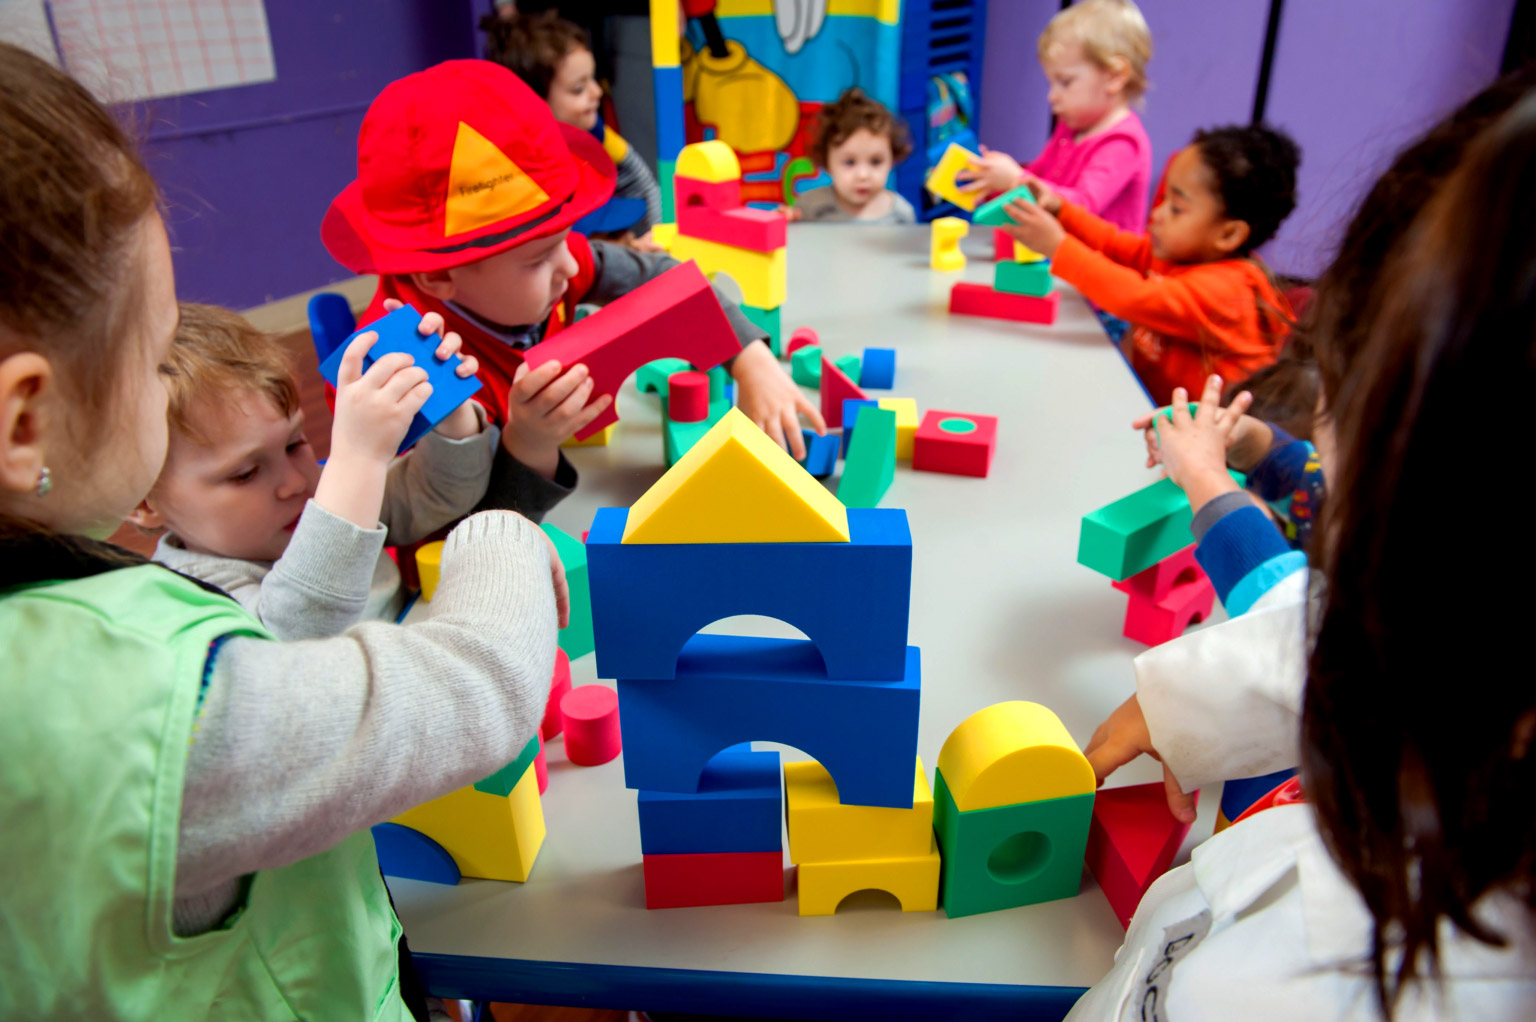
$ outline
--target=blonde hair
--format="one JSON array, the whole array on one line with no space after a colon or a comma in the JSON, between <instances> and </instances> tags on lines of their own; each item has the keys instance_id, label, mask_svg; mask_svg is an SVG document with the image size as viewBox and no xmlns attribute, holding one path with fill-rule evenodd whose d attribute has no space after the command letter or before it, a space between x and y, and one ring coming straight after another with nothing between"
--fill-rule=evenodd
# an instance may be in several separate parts
<instances>
[{"instance_id":1,"label":"blonde hair","mask_svg":"<svg viewBox=\"0 0 1536 1022\"><path fill-rule=\"evenodd\" d=\"M180 320L176 336L161 371L169 394L168 419L172 430L201 444L207 441L191 423L191 410L199 401L211 397L234 397L253 392L267 396L284 415L292 415L300 407L298 390L286 352L274 336L258 330L237 313L220 307L184 302L179 304Z\"/></svg>"},{"instance_id":2,"label":"blonde hair","mask_svg":"<svg viewBox=\"0 0 1536 1022\"><path fill-rule=\"evenodd\" d=\"M1152 56L1152 39L1146 20L1133 0L1080 0L1054 16L1039 37L1038 54L1043 61L1051 48L1059 44L1075 42L1080 45L1089 61L1104 70L1112 70L1112 62L1116 57L1125 61L1129 74L1125 92L1129 101L1139 99L1148 89L1146 67Z\"/></svg>"}]
</instances>

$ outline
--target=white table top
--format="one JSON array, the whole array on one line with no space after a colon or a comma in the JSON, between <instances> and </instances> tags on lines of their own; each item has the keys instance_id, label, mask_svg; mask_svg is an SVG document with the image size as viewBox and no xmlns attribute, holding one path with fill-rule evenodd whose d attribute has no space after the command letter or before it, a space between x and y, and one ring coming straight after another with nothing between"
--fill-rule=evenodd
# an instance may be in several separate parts
<instances>
[{"instance_id":1,"label":"white table top","mask_svg":"<svg viewBox=\"0 0 1536 1022\"><path fill-rule=\"evenodd\" d=\"M1129 660L1143 648L1120 635L1126 597L1075 560L1080 517L1156 478L1142 467L1141 439L1128 425L1148 402L1082 298L1065 286L1058 323L1043 327L948 315L948 288L958 279L991 283L990 231L975 229L964 247L970 259L964 274L941 274L928 269L928 228L791 226L788 298L782 321L785 339L799 325L813 325L831 357L873 346L898 349L896 388L870 396L912 396L925 409L995 414L1000 418L995 462L986 480L914 471L902 463L881 506L907 508L915 542L909 642L922 647L924 688L918 749L930 778L942 743L963 717L992 703L1025 697L1055 709L1079 743L1134 689ZM558 738L547 747L551 782L543 804L549 833L527 885L467 880L452 888L392 878L391 887L413 951L506 959L679 969L965 983L1088 986L1106 973L1123 932L1089 873L1077 898L952 920L940 912L910 914L862 895L833 917L799 918L792 884L784 903L646 911L634 790L624 788L622 758L595 769L568 764ZM661 475L663 465L658 403L630 384L619 397L620 422L612 446L567 451L583 476L579 490L547 520L579 537L598 506L627 506ZM796 636L786 625L761 619L735 619L707 630ZM1115 775L1115 785L1160 779L1156 764L1144 759ZM1192 838L1209 836L1217 801L1206 797ZM573 684L596 682L591 655L573 663Z\"/></svg>"}]
</instances>

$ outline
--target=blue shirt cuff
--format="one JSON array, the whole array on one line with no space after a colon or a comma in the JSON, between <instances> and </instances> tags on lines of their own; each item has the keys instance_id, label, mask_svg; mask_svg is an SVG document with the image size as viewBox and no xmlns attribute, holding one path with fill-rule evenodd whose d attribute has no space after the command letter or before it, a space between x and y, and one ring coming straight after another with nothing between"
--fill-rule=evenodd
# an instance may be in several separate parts
<instances>
[{"instance_id":1,"label":"blue shirt cuff","mask_svg":"<svg viewBox=\"0 0 1536 1022\"><path fill-rule=\"evenodd\" d=\"M1258 507L1250 506L1224 515L1210 527L1197 546L1196 558L1211 580L1224 606L1233 614L1227 599L1234 587L1248 574L1267 561L1291 552L1290 548L1268 517Z\"/></svg>"},{"instance_id":2,"label":"blue shirt cuff","mask_svg":"<svg viewBox=\"0 0 1536 1022\"><path fill-rule=\"evenodd\" d=\"M1239 616L1247 612L1255 602L1278 583L1298 571L1305 571L1307 567L1306 555L1299 551L1290 551L1260 564L1236 583L1222 603L1231 617Z\"/></svg>"}]
</instances>

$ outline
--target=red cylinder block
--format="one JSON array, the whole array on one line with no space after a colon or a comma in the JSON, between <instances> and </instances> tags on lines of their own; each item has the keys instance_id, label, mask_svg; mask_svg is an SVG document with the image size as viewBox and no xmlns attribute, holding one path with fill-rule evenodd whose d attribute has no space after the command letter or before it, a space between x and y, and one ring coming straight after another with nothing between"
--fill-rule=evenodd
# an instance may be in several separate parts
<instances>
[{"instance_id":1,"label":"red cylinder block","mask_svg":"<svg viewBox=\"0 0 1536 1022\"><path fill-rule=\"evenodd\" d=\"M709 379L706 373L695 371L685 371L671 374L668 381L668 415L675 422L698 422L707 419L709 406Z\"/></svg>"},{"instance_id":2,"label":"red cylinder block","mask_svg":"<svg viewBox=\"0 0 1536 1022\"><path fill-rule=\"evenodd\" d=\"M622 751L618 698L615 691L604 686L593 684L574 688L561 699L561 707L565 728L566 757L573 763L584 766L595 766L611 761Z\"/></svg>"},{"instance_id":3,"label":"red cylinder block","mask_svg":"<svg viewBox=\"0 0 1536 1022\"><path fill-rule=\"evenodd\" d=\"M552 739L560 735L563 725L560 708L562 699L571 689L571 669L569 659L564 650L557 648L555 665L549 694L543 719L540 726L540 733L547 738Z\"/></svg>"},{"instance_id":4,"label":"red cylinder block","mask_svg":"<svg viewBox=\"0 0 1536 1022\"><path fill-rule=\"evenodd\" d=\"M799 349L808 346L820 346L819 336L813 328L807 327L800 327L793 332L785 348L785 357L791 356Z\"/></svg>"}]
</instances>

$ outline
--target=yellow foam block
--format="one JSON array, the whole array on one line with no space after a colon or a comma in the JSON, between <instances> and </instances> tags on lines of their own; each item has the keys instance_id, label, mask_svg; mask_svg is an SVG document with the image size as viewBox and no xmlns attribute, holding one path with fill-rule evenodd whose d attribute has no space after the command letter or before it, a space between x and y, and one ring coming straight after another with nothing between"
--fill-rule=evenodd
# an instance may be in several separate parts
<instances>
[{"instance_id":1,"label":"yellow foam block","mask_svg":"<svg viewBox=\"0 0 1536 1022\"><path fill-rule=\"evenodd\" d=\"M925 182L925 187L936 196L947 200L968 211L974 210L978 202L979 192L962 192L954 177L957 173L971 165L980 162L980 156L956 144L951 143Z\"/></svg>"},{"instance_id":2,"label":"yellow foam block","mask_svg":"<svg viewBox=\"0 0 1536 1022\"><path fill-rule=\"evenodd\" d=\"M897 441L896 456L899 460L912 460L916 433L919 423L915 399L907 398L883 398L878 401L879 408L896 412Z\"/></svg>"},{"instance_id":3,"label":"yellow foam block","mask_svg":"<svg viewBox=\"0 0 1536 1022\"><path fill-rule=\"evenodd\" d=\"M673 223L660 223L653 226L651 230L652 239L663 248L670 249L671 244L678 234L677 226Z\"/></svg>"},{"instance_id":4,"label":"yellow foam block","mask_svg":"<svg viewBox=\"0 0 1536 1022\"><path fill-rule=\"evenodd\" d=\"M933 911L937 909L941 861L938 845L930 830L928 851L925 855L828 863L807 863L798 866L798 909L801 916L832 915L845 897L860 890L873 889L888 892L897 898L904 912Z\"/></svg>"},{"instance_id":5,"label":"yellow foam block","mask_svg":"<svg viewBox=\"0 0 1536 1022\"><path fill-rule=\"evenodd\" d=\"M611 423L600 431L583 440L578 440L573 437L561 443L560 447L569 448L607 446L611 440L617 423Z\"/></svg>"},{"instance_id":6,"label":"yellow foam block","mask_svg":"<svg viewBox=\"0 0 1536 1022\"><path fill-rule=\"evenodd\" d=\"M1046 257L1019 242L1015 241L1013 250L1014 256L1014 261L1022 263L1032 263L1044 261Z\"/></svg>"},{"instance_id":7,"label":"yellow foam block","mask_svg":"<svg viewBox=\"0 0 1536 1022\"><path fill-rule=\"evenodd\" d=\"M685 146L680 152L675 163L674 176L714 183L726 182L739 179L741 175L740 164L735 152L725 141L716 139Z\"/></svg>"},{"instance_id":8,"label":"yellow foam block","mask_svg":"<svg viewBox=\"0 0 1536 1022\"><path fill-rule=\"evenodd\" d=\"M738 409L732 408L630 508L622 543L708 543L850 542L846 507Z\"/></svg>"},{"instance_id":9,"label":"yellow foam block","mask_svg":"<svg viewBox=\"0 0 1536 1022\"><path fill-rule=\"evenodd\" d=\"M442 556L444 545L443 541L436 541L421 545L415 555L421 593L424 600L430 602L440 581Z\"/></svg>"},{"instance_id":10,"label":"yellow foam block","mask_svg":"<svg viewBox=\"0 0 1536 1022\"><path fill-rule=\"evenodd\" d=\"M916 760L912 809L841 805L835 782L825 768L815 761L785 763L783 768L791 863L800 864L924 856L933 835L933 798L920 758Z\"/></svg>"},{"instance_id":11,"label":"yellow foam block","mask_svg":"<svg viewBox=\"0 0 1536 1022\"><path fill-rule=\"evenodd\" d=\"M452 856L464 877L523 882L529 877L546 833L535 770L528 769L506 798L467 786L400 814L391 821L414 828L438 843Z\"/></svg>"},{"instance_id":12,"label":"yellow foam block","mask_svg":"<svg viewBox=\"0 0 1536 1022\"><path fill-rule=\"evenodd\" d=\"M652 66L657 68L675 67L680 64L679 27L678 19L679 5L675 0L650 0L650 25L652 56Z\"/></svg>"},{"instance_id":13,"label":"yellow foam block","mask_svg":"<svg viewBox=\"0 0 1536 1022\"><path fill-rule=\"evenodd\" d=\"M966 264L966 258L960 248L960 242L966 235L970 226L967 221L956 217L939 217L931 223L930 264L932 269L943 272L953 272L963 270Z\"/></svg>"},{"instance_id":14,"label":"yellow foam block","mask_svg":"<svg viewBox=\"0 0 1536 1022\"><path fill-rule=\"evenodd\" d=\"M711 277L720 272L728 273L741 289L744 304L763 309L774 309L784 304L787 291L787 269L786 248L780 248L772 252L760 252L678 234L666 242L670 253L680 261L694 260L703 273Z\"/></svg>"},{"instance_id":15,"label":"yellow foam block","mask_svg":"<svg viewBox=\"0 0 1536 1022\"><path fill-rule=\"evenodd\" d=\"M941 750L938 766L959 810L965 812L1091 793L1095 791L1095 775L1087 760L1055 713L1040 704L1026 701L1010 701L989 706L972 714L951 733Z\"/></svg>"}]
</instances>

